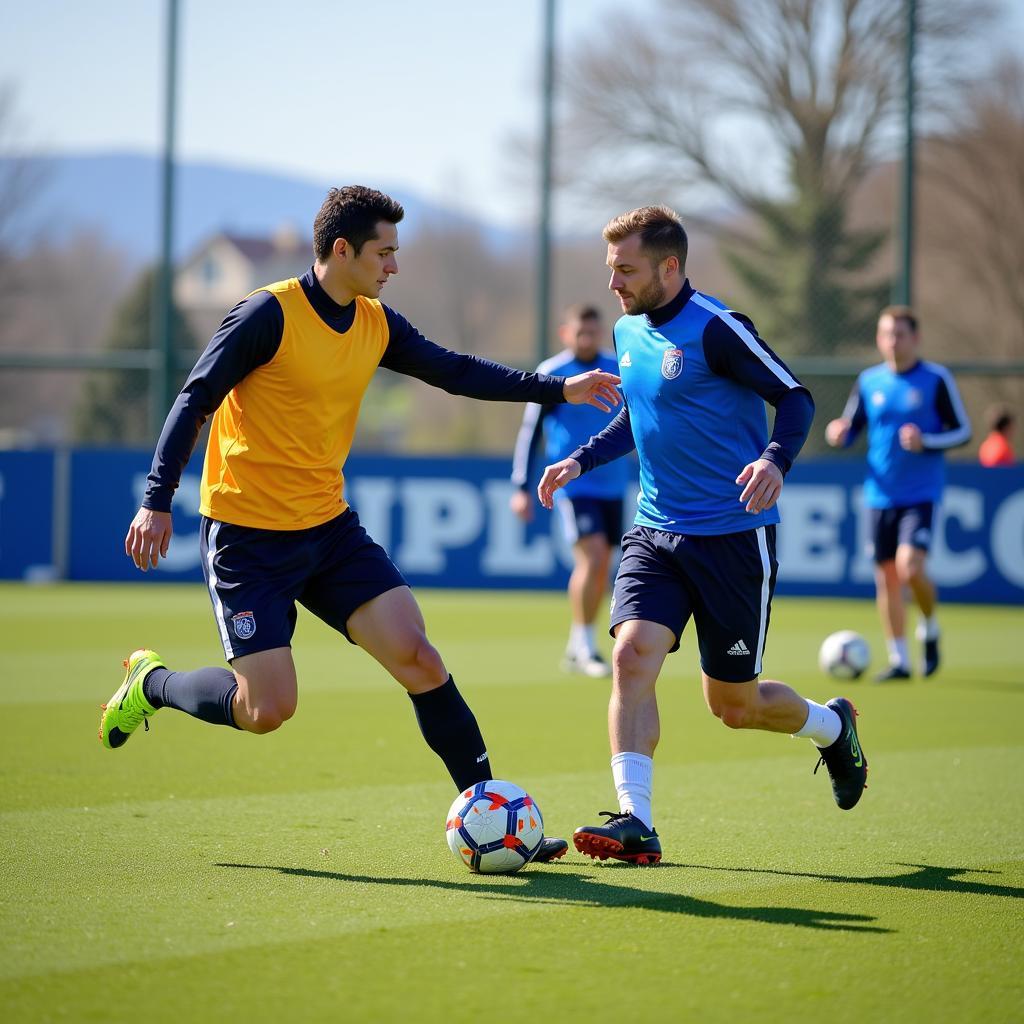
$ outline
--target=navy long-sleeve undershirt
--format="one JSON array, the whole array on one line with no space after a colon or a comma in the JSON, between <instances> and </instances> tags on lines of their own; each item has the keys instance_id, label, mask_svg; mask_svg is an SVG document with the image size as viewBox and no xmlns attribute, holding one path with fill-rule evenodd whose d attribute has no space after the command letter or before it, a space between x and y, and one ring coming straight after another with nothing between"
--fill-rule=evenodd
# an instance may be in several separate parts
<instances>
[{"instance_id":1,"label":"navy long-sleeve undershirt","mask_svg":"<svg viewBox=\"0 0 1024 1024\"><path fill-rule=\"evenodd\" d=\"M274 294L262 290L242 300L228 314L195 365L168 414L155 450L143 506L157 511L170 512L172 498L204 424L238 383L254 370L274 359L284 332L284 313ZM564 378L521 371L479 357L448 350L426 339L407 319L387 306L383 306L389 330L389 342L379 364L398 373L418 378L449 393L483 400L551 404L564 402ZM304 292L321 320L341 335L353 326L356 302L341 307L324 292L312 268L299 279Z\"/></svg>"}]
</instances>

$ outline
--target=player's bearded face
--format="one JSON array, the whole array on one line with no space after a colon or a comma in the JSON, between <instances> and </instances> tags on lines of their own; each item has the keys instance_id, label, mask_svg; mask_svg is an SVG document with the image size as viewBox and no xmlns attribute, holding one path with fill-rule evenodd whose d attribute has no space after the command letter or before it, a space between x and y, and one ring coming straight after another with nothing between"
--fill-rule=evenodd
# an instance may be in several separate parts
<instances>
[{"instance_id":1,"label":"player's bearded face","mask_svg":"<svg viewBox=\"0 0 1024 1024\"><path fill-rule=\"evenodd\" d=\"M643 251L639 235L634 234L617 243L609 243L606 264L612 271L609 287L618 297L623 311L628 315L637 315L653 311L665 303L667 291L662 276L663 261L652 260Z\"/></svg>"},{"instance_id":2,"label":"player's bearded face","mask_svg":"<svg viewBox=\"0 0 1024 1024\"><path fill-rule=\"evenodd\" d=\"M631 307L627 311L634 315L650 313L665 303L666 290L660 278L658 265L652 263L652 279L643 287L638 289L632 299Z\"/></svg>"}]
</instances>

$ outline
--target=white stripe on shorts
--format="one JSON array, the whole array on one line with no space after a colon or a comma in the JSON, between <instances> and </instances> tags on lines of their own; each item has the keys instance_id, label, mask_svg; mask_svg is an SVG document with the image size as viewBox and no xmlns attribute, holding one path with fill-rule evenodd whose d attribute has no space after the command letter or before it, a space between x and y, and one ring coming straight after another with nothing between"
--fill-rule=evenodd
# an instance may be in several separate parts
<instances>
[{"instance_id":1,"label":"white stripe on shorts","mask_svg":"<svg viewBox=\"0 0 1024 1024\"><path fill-rule=\"evenodd\" d=\"M229 661L235 656L224 615L224 608L216 589L217 579L214 565L217 543L217 537L221 525L220 521L213 521L210 526L207 555L208 583L212 603L226 658Z\"/></svg>"},{"instance_id":2,"label":"white stripe on shorts","mask_svg":"<svg viewBox=\"0 0 1024 1024\"><path fill-rule=\"evenodd\" d=\"M760 675L762 668L762 659L766 636L771 569L770 560L766 540L765 527L757 527L756 532L762 567L762 579L759 630L755 655L754 674Z\"/></svg>"}]
</instances>

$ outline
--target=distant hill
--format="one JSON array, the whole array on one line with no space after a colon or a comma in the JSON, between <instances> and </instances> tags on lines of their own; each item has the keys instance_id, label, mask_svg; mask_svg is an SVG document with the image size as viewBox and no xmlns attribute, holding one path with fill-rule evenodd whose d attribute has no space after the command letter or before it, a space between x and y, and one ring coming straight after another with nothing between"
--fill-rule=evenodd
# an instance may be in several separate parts
<instances>
[{"instance_id":1,"label":"distant hill","mask_svg":"<svg viewBox=\"0 0 1024 1024\"><path fill-rule=\"evenodd\" d=\"M49 235L59 224L62 237L79 229L97 229L129 257L142 263L151 261L158 251L160 226L160 158L136 153L107 152L81 155L51 155L22 158L38 183L33 200L18 212L16 236L27 240L38 234ZM179 162L176 169L176 211L173 242L177 259L183 257L211 233L226 229L242 235L270 235L286 223L307 232L329 186L340 182L318 183L280 174L210 163ZM448 211L393 183L365 182L388 191L402 202L407 213L402 229L408 237L414 235L419 225L430 219L480 227L491 245L501 249L519 243L527 233L475 222L468 216ZM12 158L0 156L0 180Z\"/></svg>"}]
</instances>

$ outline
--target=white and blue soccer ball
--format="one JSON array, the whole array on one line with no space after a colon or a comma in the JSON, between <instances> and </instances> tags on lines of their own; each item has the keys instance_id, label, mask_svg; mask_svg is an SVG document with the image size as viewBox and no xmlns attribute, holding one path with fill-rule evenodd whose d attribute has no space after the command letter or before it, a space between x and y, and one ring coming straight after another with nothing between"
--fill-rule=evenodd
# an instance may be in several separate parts
<instances>
[{"instance_id":1,"label":"white and blue soccer ball","mask_svg":"<svg viewBox=\"0 0 1024 1024\"><path fill-rule=\"evenodd\" d=\"M542 816L539 808L526 791L511 782L500 780L487 780L462 791L451 805L446 820L447 842L453 853L473 871L484 873L511 873L520 870L534 857L544 837Z\"/></svg>"},{"instance_id":2,"label":"white and blue soccer ball","mask_svg":"<svg viewBox=\"0 0 1024 1024\"><path fill-rule=\"evenodd\" d=\"M847 680L859 678L870 664L870 649L865 638L853 630L842 630L833 633L826 637L821 646L819 653L819 665L822 671L835 678Z\"/></svg>"}]
</instances>

